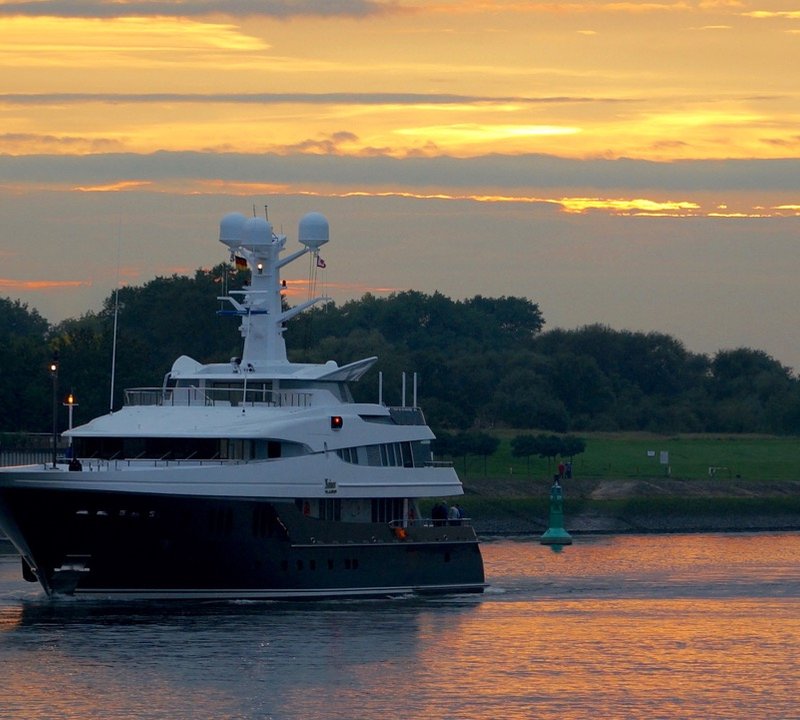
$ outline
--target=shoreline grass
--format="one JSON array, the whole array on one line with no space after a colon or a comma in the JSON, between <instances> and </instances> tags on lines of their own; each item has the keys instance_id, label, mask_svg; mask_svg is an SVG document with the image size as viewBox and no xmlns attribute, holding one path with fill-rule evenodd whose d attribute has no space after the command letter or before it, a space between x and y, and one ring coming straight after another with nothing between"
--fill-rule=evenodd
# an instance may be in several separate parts
<instances>
[{"instance_id":1,"label":"shoreline grass","mask_svg":"<svg viewBox=\"0 0 800 720\"><path fill-rule=\"evenodd\" d=\"M575 433L586 441L586 451L573 459L573 477L600 479L641 479L652 478L707 479L714 476L721 478L764 481L800 479L800 438L793 436L717 435L674 435L664 436L641 433ZM486 458L475 456L453 458L454 466L465 485L473 477L551 479L554 472L554 461L533 456L528 459L515 457L511 453L511 439L525 431L498 431L490 433L501 440L497 453ZM663 453L667 453L667 463L662 465Z\"/></svg>"}]
</instances>

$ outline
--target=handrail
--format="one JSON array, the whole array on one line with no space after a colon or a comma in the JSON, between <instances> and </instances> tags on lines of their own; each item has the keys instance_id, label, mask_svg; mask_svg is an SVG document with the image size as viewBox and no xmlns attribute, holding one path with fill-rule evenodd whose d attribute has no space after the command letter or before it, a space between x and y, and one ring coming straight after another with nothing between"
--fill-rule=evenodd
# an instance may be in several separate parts
<instances>
[{"instance_id":1,"label":"handrail","mask_svg":"<svg viewBox=\"0 0 800 720\"><path fill-rule=\"evenodd\" d=\"M241 407L245 406L308 407L312 405L313 393L282 390L275 391L261 387L250 388L240 387L214 387L203 389L193 387L146 387L126 389L124 393L126 406L210 406Z\"/></svg>"},{"instance_id":2,"label":"handrail","mask_svg":"<svg viewBox=\"0 0 800 720\"><path fill-rule=\"evenodd\" d=\"M176 459L167 459L163 458L134 458L108 459L92 458L80 459L82 463L84 472L102 472L114 470L119 471L129 469L134 472L137 468L148 467L165 467L186 465L193 466L213 465L213 466L246 464L257 461L232 458L208 458L188 459L184 458ZM50 465L46 462L45 469Z\"/></svg>"},{"instance_id":3,"label":"handrail","mask_svg":"<svg viewBox=\"0 0 800 720\"><path fill-rule=\"evenodd\" d=\"M388 522L388 526L393 529L400 528L428 527L459 526L471 526L471 518L445 519L420 518L418 519L409 519L405 520L399 519L394 519Z\"/></svg>"}]
</instances>

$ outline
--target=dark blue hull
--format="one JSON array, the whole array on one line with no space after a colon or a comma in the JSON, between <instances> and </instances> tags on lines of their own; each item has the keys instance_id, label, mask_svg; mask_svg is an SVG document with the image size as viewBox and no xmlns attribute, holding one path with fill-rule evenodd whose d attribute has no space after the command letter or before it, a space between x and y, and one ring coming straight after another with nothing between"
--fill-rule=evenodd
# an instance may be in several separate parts
<instances>
[{"instance_id":1,"label":"dark blue hull","mask_svg":"<svg viewBox=\"0 0 800 720\"><path fill-rule=\"evenodd\" d=\"M483 563L477 539L471 526L418 524L399 531L384 523L352 523L321 520L305 516L295 502L188 497L75 490L55 490L14 486L0 488L0 525L21 553L27 578L39 581L48 594L86 595L107 597L200 598L263 598L290 599L359 596L385 596L406 593L481 592L484 587Z\"/></svg>"}]
</instances>

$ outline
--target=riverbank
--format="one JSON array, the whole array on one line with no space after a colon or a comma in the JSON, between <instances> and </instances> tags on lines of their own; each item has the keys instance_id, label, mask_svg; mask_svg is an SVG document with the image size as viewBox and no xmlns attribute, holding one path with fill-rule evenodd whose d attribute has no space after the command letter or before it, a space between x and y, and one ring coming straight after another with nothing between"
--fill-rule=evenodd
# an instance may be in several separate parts
<instances>
[{"instance_id":1,"label":"riverbank","mask_svg":"<svg viewBox=\"0 0 800 720\"><path fill-rule=\"evenodd\" d=\"M800 530L800 481L792 480L753 481L736 478L711 478L700 480L683 480L668 478L626 479L580 479L563 481L565 529L572 534L670 533L691 532L744 532ZM464 510L480 535L540 534L547 529L549 518L549 482L491 478L474 478L465 482Z\"/></svg>"}]
</instances>

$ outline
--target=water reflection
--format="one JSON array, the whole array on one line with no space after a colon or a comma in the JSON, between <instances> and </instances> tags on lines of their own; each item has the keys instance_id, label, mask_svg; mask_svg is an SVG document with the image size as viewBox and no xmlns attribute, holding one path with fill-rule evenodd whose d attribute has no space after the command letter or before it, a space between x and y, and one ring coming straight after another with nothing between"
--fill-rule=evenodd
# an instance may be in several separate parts
<instances>
[{"instance_id":1,"label":"water reflection","mask_svg":"<svg viewBox=\"0 0 800 720\"><path fill-rule=\"evenodd\" d=\"M686 536L581 538L557 555L534 539L491 541L483 546L491 588L484 596L295 604L271 603L49 603L17 579L18 565L0 561L0 657L3 661L3 697L0 718L204 718L347 719L391 716L475 719L495 718L684 718L793 717L800 677L795 661L800 624L799 536L789 534L773 536Z\"/></svg>"}]
</instances>

